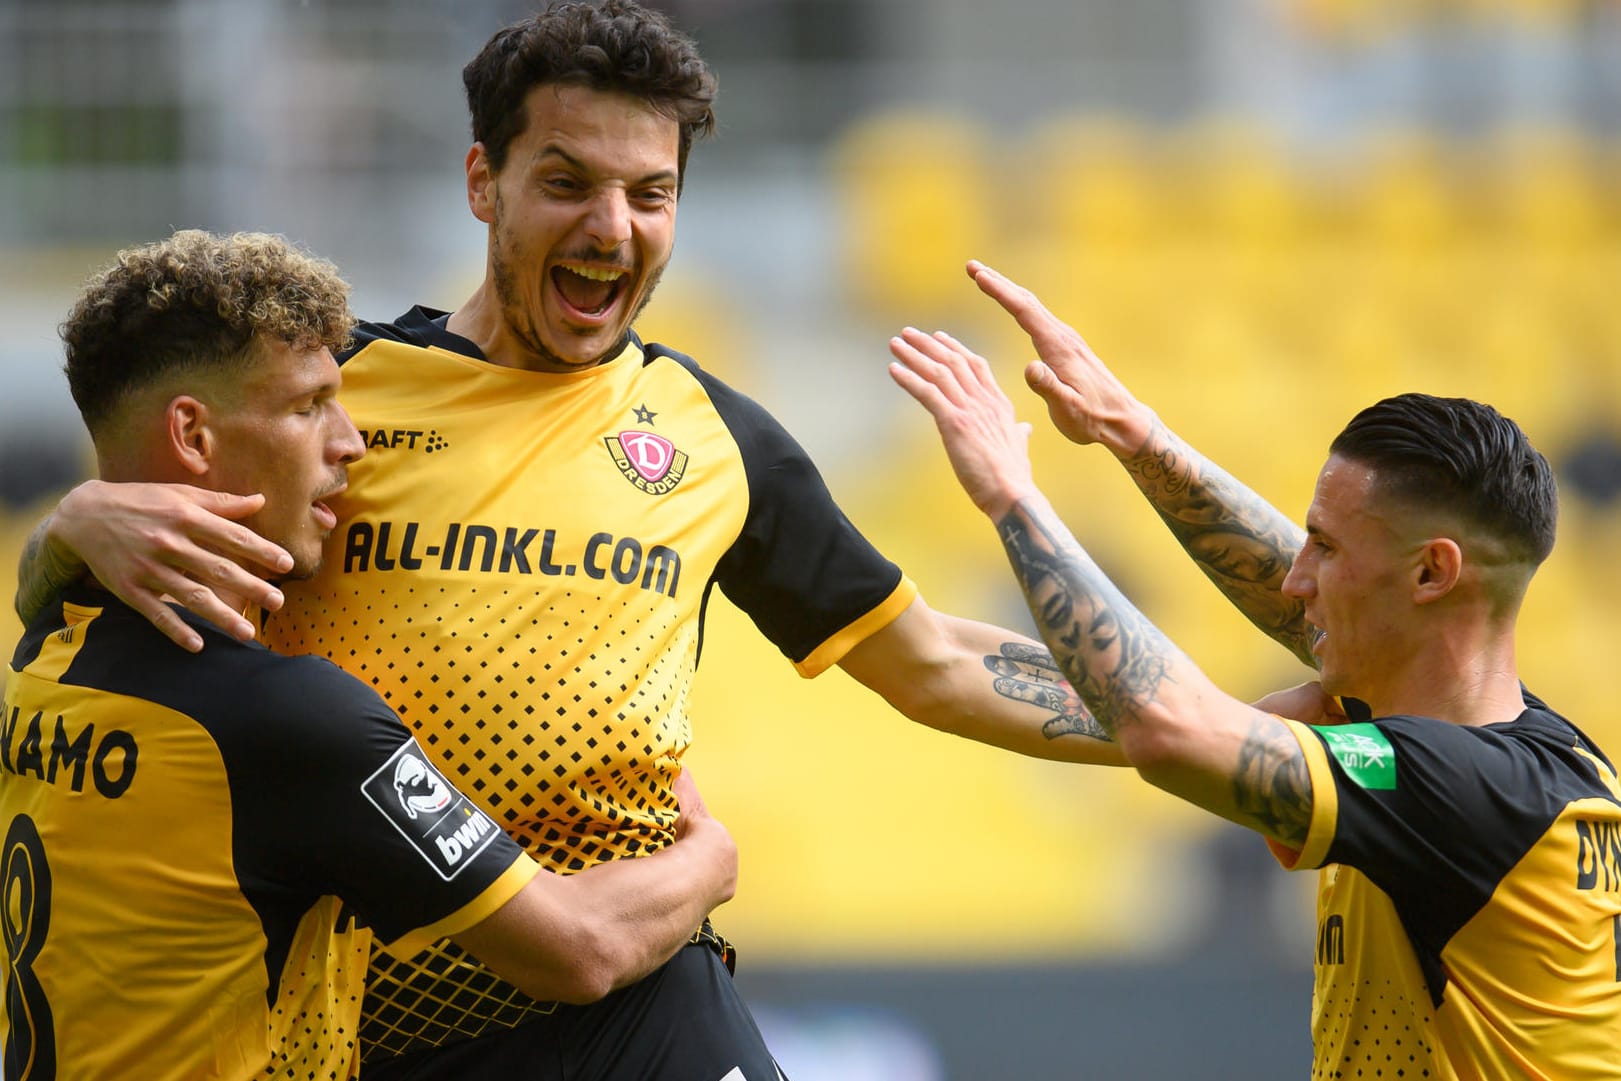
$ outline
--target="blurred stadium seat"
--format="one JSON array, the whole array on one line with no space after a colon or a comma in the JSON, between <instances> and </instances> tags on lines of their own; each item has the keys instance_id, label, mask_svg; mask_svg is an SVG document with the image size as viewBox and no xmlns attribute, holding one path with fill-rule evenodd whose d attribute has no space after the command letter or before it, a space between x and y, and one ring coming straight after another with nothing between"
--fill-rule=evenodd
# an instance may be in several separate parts
<instances>
[{"instance_id":1,"label":"blurred stadium seat","mask_svg":"<svg viewBox=\"0 0 1621 1081\"><path fill-rule=\"evenodd\" d=\"M992 231L994 192L987 174L989 149L985 130L967 115L950 112L895 110L865 116L840 134L827 155L828 173L841 206L842 258L840 267L846 296L859 310L906 311L910 319L927 321L948 314L961 300L964 262L985 251Z\"/></svg>"}]
</instances>

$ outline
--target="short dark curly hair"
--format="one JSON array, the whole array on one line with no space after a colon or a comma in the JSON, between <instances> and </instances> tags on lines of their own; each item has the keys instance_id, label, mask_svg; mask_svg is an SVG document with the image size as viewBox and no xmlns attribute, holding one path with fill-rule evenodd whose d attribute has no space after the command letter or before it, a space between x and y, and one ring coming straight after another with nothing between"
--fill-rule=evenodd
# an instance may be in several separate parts
<instances>
[{"instance_id":1,"label":"short dark curly hair","mask_svg":"<svg viewBox=\"0 0 1621 1081\"><path fill-rule=\"evenodd\" d=\"M303 253L276 235L243 232L221 237L201 230L181 230L162 241L125 250L88 281L59 331L65 346L67 376L71 393L92 436L103 430L127 395L169 373L247 363L257 356L256 344L281 341L303 351L324 346L336 352L348 344L356 320L348 307L349 287L331 263Z\"/></svg>"},{"instance_id":2,"label":"short dark curly hair","mask_svg":"<svg viewBox=\"0 0 1621 1081\"><path fill-rule=\"evenodd\" d=\"M600 3L567 0L497 32L462 72L475 141L482 144L492 170L499 171L504 165L511 142L524 131L527 121L525 98L537 86L557 84L625 94L644 101L651 108L677 122L679 129L678 188L693 141L714 131L716 82L691 39L675 28L665 15L628 0L604 0Z\"/></svg>"}]
</instances>

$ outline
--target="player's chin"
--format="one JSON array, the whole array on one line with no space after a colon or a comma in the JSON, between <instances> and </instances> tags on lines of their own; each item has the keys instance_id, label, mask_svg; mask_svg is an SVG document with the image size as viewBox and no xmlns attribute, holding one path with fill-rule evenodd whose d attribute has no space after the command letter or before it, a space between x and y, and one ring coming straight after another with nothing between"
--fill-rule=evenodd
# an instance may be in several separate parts
<instances>
[{"instance_id":1,"label":"player's chin","mask_svg":"<svg viewBox=\"0 0 1621 1081\"><path fill-rule=\"evenodd\" d=\"M316 530L307 538L303 538L297 543L283 544L293 557L293 568L283 577L293 580L304 580L314 577L320 570L324 562L324 543L332 530Z\"/></svg>"},{"instance_id":2,"label":"player's chin","mask_svg":"<svg viewBox=\"0 0 1621 1081\"><path fill-rule=\"evenodd\" d=\"M559 297L549 321L548 347L567 363L584 365L601 361L625 340L639 306L635 301L640 292L623 287L606 306L595 312L583 312L573 307Z\"/></svg>"},{"instance_id":3,"label":"player's chin","mask_svg":"<svg viewBox=\"0 0 1621 1081\"><path fill-rule=\"evenodd\" d=\"M1351 681L1329 661L1319 658L1319 671L1318 682L1324 694L1330 696L1350 696L1355 697L1355 692L1351 688Z\"/></svg>"}]
</instances>

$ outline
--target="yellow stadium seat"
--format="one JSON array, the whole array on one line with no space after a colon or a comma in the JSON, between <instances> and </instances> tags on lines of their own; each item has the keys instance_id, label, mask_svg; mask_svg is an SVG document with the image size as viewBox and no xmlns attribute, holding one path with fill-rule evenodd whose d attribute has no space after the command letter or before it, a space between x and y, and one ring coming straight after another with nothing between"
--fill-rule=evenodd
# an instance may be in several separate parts
<instances>
[{"instance_id":1,"label":"yellow stadium seat","mask_svg":"<svg viewBox=\"0 0 1621 1081\"><path fill-rule=\"evenodd\" d=\"M1545 126L1512 128L1499 133L1487 146L1495 214L1507 241L1535 253L1565 253L1590 247L1613 235L1614 221L1606 221L1615 205L1606 206L1605 181L1600 175L1594 147L1582 133L1567 129Z\"/></svg>"},{"instance_id":2,"label":"yellow stadium seat","mask_svg":"<svg viewBox=\"0 0 1621 1081\"><path fill-rule=\"evenodd\" d=\"M915 321L947 315L962 301L963 266L969 258L986 256L994 232L989 191L987 135L975 121L957 113L897 110L870 115L845 130L832 145L828 161L839 203L844 282L850 301L870 314Z\"/></svg>"},{"instance_id":3,"label":"yellow stadium seat","mask_svg":"<svg viewBox=\"0 0 1621 1081\"><path fill-rule=\"evenodd\" d=\"M1368 167L1353 192L1350 205L1358 231L1377 246L1399 255L1421 256L1456 241L1460 227L1461 194L1444 146L1434 136L1411 131L1387 131L1374 136L1364 152Z\"/></svg>"},{"instance_id":4,"label":"yellow stadium seat","mask_svg":"<svg viewBox=\"0 0 1621 1081\"><path fill-rule=\"evenodd\" d=\"M1010 231L1026 236L1031 243L1056 245L1071 257L1111 256L1140 249L1172 234L1160 185L1163 173L1152 138L1140 125L1105 115L1061 113L1049 117L1025 134L1012 158L1018 162L1027 198L1020 213L1009 224Z\"/></svg>"}]
</instances>

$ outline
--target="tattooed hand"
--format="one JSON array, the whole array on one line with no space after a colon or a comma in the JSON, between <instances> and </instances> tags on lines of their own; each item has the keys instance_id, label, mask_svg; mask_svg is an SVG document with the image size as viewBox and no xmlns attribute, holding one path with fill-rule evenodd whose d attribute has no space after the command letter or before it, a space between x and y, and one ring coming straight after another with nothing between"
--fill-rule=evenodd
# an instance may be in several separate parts
<instances>
[{"instance_id":1,"label":"tattooed hand","mask_svg":"<svg viewBox=\"0 0 1621 1081\"><path fill-rule=\"evenodd\" d=\"M1050 740L1072 733L1106 741L1112 739L1082 702L1079 696L1065 679L1052 655L1046 650L1014 642L1002 644L1000 654L983 657L986 668L996 675L993 685L997 693L1011 700L1027 703L1055 715L1042 726L1043 735Z\"/></svg>"}]
</instances>

